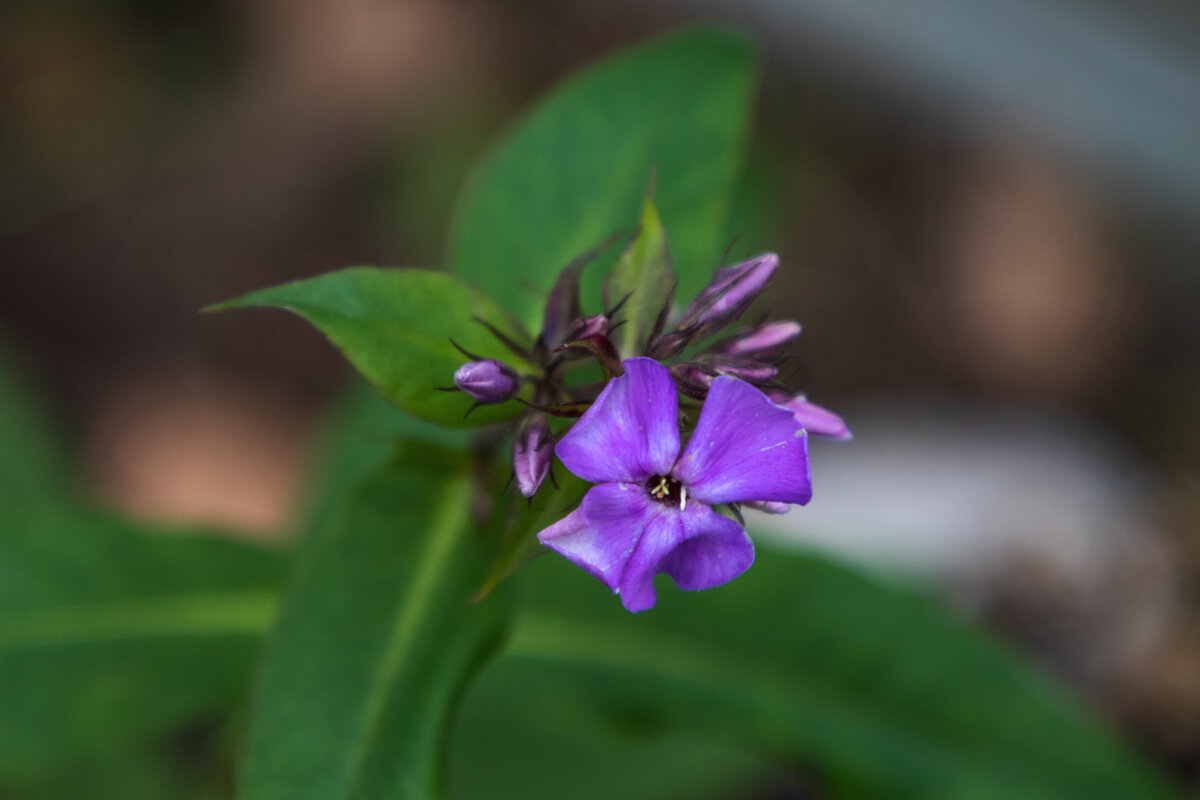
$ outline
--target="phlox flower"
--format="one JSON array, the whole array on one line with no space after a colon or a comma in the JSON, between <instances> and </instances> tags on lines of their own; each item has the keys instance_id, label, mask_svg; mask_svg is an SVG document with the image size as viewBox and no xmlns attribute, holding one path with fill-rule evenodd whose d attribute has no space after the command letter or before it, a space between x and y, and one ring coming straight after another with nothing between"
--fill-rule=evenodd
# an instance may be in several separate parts
<instances>
[{"instance_id":1,"label":"phlox flower","mask_svg":"<svg viewBox=\"0 0 1200 800\"><path fill-rule=\"evenodd\" d=\"M624 360L625 374L610 381L590 408L558 442L555 454L572 473L594 484L576 510L538 534L539 541L596 577L621 597L623 605L633 613L652 607L656 600L653 577L661 572L670 575L681 590L702 590L728 582L746 570L754 559L754 546L739 523L716 512L712 505L744 502L807 503L811 495L806 433L790 411L774 404L761 391L740 380L722 375L713 380L692 435L681 452L676 386L668 369L650 358Z\"/></svg>"}]
</instances>

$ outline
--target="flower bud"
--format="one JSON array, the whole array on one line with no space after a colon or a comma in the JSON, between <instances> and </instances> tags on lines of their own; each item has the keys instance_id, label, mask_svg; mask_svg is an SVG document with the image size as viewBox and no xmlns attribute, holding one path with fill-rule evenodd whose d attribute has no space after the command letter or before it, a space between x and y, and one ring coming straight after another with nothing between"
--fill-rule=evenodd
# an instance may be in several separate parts
<instances>
[{"instance_id":1,"label":"flower bud","mask_svg":"<svg viewBox=\"0 0 1200 800\"><path fill-rule=\"evenodd\" d=\"M751 355L775 348L796 337L801 331L800 325L793 321L782 321L766 324L726 340L717 346L719 352L732 355Z\"/></svg>"},{"instance_id":2,"label":"flower bud","mask_svg":"<svg viewBox=\"0 0 1200 800\"><path fill-rule=\"evenodd\" d=\"M518 429L513 448L513 468L519 491L526 497L532 497L546 478L551 466L553 451L553 441L546 415L538 413L528 416Z\"/></svg>"},{"instance_id":3,"label":"flower bud","mask_svg":"<svg viewBox=\"0 0 1200 800\"><path fill-rule=\"evenodd\" d=\"M607 336L609 329L609 318L603 314L599 314L575 319L568 327L563 340L570 342L582 340L597 336Z\"/></svg>"},{"instance_id":4,"label":"flower bud","mask_svg":"<svg viewBox=\"0 0 1200 800\"><path fill-rule=\"evenodd\" d=\"M775 501L748 501L741 504L746 507L753 508L766 513L779 515L788 513L791 507L789 504Z\"/></svg>"},{"instance_id":5,"label":"flower bud","mask_svg":"<svg viewBox=\"0 0 1200 800\"><path fill-rule=\"evenodd\" d=\"M727 315L734 319L744 309L765 286L779 264L778 256L773 253L767 253L748 260L716 270L709 285L701 291L684 312L683 319L692 324L700 324Z\"/></svg>"},{"instance_id":6,"label":"flower bud","mask_svg":"<svg viewBox=\"0 0 1200 800\"><path fill-rule=\"evenodd\" d=\"M699 356L687 365L704 372L711 376L708 380L709 384L717 376L724 375L740 379L750 383L761 384L769 383L778 375L778 369L773 365L754 360L715 353L706 353Z\"/></svg>"},{"instance_id":7,"label":"flower bud","mask_svg":"<svg viewBox=\"0 0 1200 800\"><path fill-rule=\"evenodd\" d=\"M792 412L796 421L809 433L816 436L838 440L848 440L854 438L852 433L840 416L829 410L808 401L804 395L797 395L789 400L776 403Z\"/></svg>"},{"instance_id":8,"label":"flower bud","mask_svg":"<svg viewBox=\"0 0 1200 800\"><path fill-rule=\"evenodd\" d=\"M481 403L488 404L501 402L511 397L518 387L517 375L510 367L493 359L482 359L463 364L455 373L454 378L455 385L466 394Z\"/></svg>"}]
</instances>

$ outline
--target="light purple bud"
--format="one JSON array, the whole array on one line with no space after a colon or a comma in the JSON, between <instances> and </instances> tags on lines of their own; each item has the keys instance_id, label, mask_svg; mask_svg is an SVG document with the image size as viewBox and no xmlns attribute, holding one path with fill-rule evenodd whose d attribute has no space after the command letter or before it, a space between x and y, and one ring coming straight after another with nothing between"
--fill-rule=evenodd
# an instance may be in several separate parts
<instances>
[{"instance_id":1,"label":"light purple bud","mask_svg":"<svg viewBox=\"0 0 1200 800\"><path fill-rule=\"evenodd\" d=\"M473 399L486 404L497 403L506 400L514 394L518 386L516 373L507 365L492 359L485 359L465 363L455 372L454 381L457 387Z\"/></svg>"},{"instance_id":2,"label":"light purple bud","mask_svg":"<svg viewBox=\"0 0 1200 800\"><path fill-rule=\"evenodd\" d=\"M804 395L797 395L791 399L778 403L792 412L796 421L809 433L813 435L838 440L848 440L854 438L852 433L840 416L829 410L808 401Z\"/></svg>"},{"instance_id":3,"label":"light purple bud","mask_svg":"<svg viewBox=\"0 0 1200 800\"><path fill-rule=\"evenodd\" d=\"M714 372L704 370L690 363L676 364L671 368L671 372L677 377L704 387L710 386L715 379L716 375Z\"/></svg>"},{"instance_id":4,"label":"light purple bud","mask_svg":"<svg viewBox=\"0 0 1200 800\"><path fill-rule=\"evenodd\" d=\"M742 262L716 270L709 285L695 298L683 315L683 319L709 320L734 310L753 299L765 286L780 263L776 253L766 253Z\"/></svg>"},{"instance_id":5,"label":"light purple bud","mask_svg":"<svg viewBox=\"0 0 1200 800\"><path fill-rule=\"evenodd\" d=\"M775 501L751 501L741 504L744 506L756 509L763 512L771 514L779 515L788 513L791 507L789 504Z\"/></svg>"},{"instance_id":6,"label":"light purple bud","mask_svg":"<svg viewBox=\"0 0 1200 800\"><path fill-rule=\"evenodd\" d=\"M778 373L778 369L771 365L753 362L740 364L717 365L716 370L721 374L741 379L751 383L765 383L775 378Z\"/></svg>"},{"instance_id":7,"label":"light purple bud","mask_svg":"<svg viewBox=\"0 0 1200 800\"><path fill-rule=\"evenodd\" d=\"M607 316L601 314L576 319L570 325L564 338L567 342L583 340L595 336L607 335L609 321Z\"/></svg>"},{"instance_id":8,"label":"light purple bud","mask_svg":"<svg viewBox=\"0 0 1200 800\"><path fill-rule=\"evenodd\" d=\"M724 353L733 355L752 354L771 349L779 346L799 335L802 326L793 321L782 321L767 324L741 335L731 338L720 345L719 350Z\"/></svg>"},{"instance_id":9,"label":"light purple bud","mask_svg":"<svg viewBox=\"0 0 1200 800\"><path fill-rule=\"evenodd\" d=\"M553 451L553 438L545 415L538 414L530 417L521 426L514 441L513 454L513 468L519 491L526 497L532 497L547 477L551 466Z\"/></svg>"}]
</instances>

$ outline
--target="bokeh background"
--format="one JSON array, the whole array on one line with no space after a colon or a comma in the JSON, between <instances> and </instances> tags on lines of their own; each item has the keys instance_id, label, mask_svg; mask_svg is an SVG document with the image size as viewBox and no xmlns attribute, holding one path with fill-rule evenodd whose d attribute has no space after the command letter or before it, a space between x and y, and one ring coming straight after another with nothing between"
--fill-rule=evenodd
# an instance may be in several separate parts
<instances>
[{"instance_id":1,"label":"bokeh background","mask_svg":"<svg viewBox=\"0 0 1200 800\"><path fill-rule=\"evenodd\" d=\"M1200 97L1200 9L1186 2L911 1L902 10L882 0L575 0L307 0L303 1L9 0L0 11L0 337L36 385L78 456L80 482L96 500L147 519L205 523L273 539L290 535L322 421L351 376L337 354L299 320L271 313L201 316L199 308L247 290L352 264L438 266L456 193L483 149L529 102L569 72L615 49L693 20L728 21L762 43L764 80L747 167L730 233L741 248L781 253L773 312L802 321L798 379L815 401L842 411L857 434L854 443L814 446L815 502L771 524L781 546L820 546L880 574L928 587L1022 648L1184 784L1200 790Z\"/></svg>"}]
</instances>

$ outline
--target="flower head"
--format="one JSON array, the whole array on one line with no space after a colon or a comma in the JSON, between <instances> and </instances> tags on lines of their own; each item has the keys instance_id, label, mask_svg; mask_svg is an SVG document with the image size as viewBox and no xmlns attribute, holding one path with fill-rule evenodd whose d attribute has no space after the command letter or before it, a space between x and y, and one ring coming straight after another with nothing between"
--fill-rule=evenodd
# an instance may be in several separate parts
<instances>
[{"instance_id":1,"label":"flower head","mask_svg":"<svg viewBox=\"0 0 1200 800\"><path fill-rule=\"evenodd\" d=\"M669 370L648 357L625 360L625 374L610 381L590 408L560 440L555 451L568 470L595 485L573 513L537 534L540 541L595 576L620 595L626 609L637 612L654 606L656 597L652 579L659 573L669 574L681 590L700 590L719 585L738 576L753 563L754 547L739 523L712 510L714 505L750 501L804 504L811 498L806 435L793 415L744 382L724 375L713 380L693 433L681 453L676 386Z\"/></svg>"}]
</instances>

